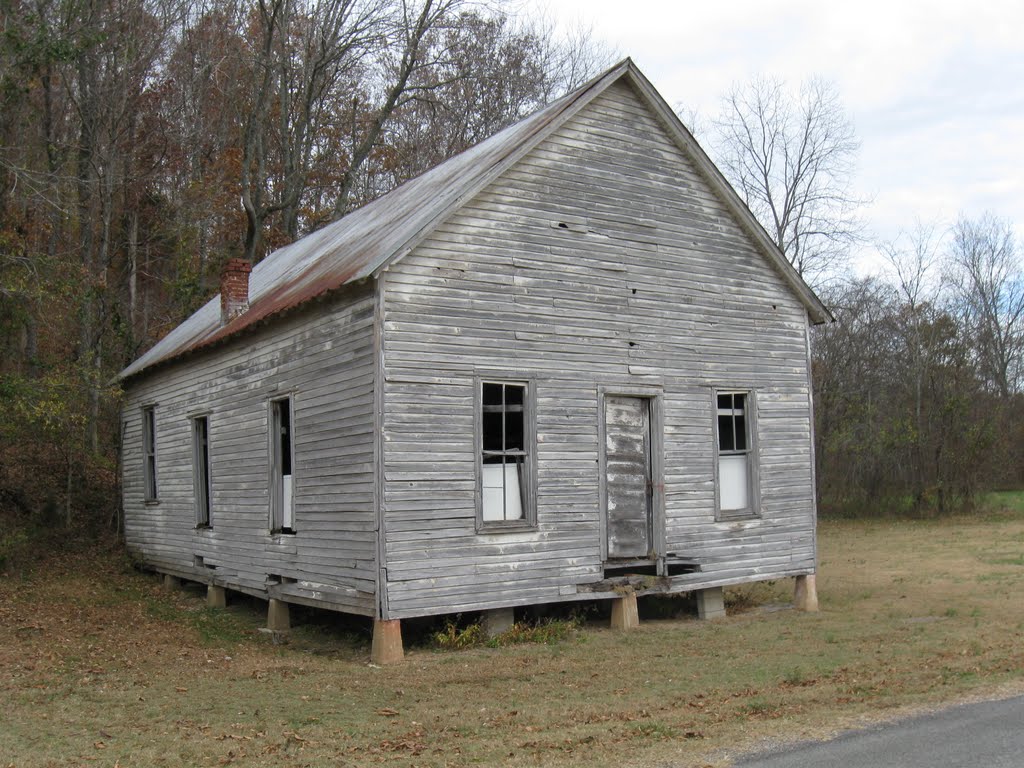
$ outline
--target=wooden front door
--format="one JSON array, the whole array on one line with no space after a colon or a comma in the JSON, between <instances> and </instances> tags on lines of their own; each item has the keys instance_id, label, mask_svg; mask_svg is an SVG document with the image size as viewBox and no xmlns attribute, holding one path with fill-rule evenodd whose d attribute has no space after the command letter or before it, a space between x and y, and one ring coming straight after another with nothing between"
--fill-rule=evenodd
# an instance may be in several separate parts
<instances>
[{"instance_id":1,"label":"wooden front door","mask_svg":"<svg viewBox=\"0 0 1024 768\"><path fill-rule=\"evenodd\" d=\"M607 550L609 559L633 559L653 557L651 426L650 398L626 396L605 396L605 483Z\"/></svg>"}]
</instances>

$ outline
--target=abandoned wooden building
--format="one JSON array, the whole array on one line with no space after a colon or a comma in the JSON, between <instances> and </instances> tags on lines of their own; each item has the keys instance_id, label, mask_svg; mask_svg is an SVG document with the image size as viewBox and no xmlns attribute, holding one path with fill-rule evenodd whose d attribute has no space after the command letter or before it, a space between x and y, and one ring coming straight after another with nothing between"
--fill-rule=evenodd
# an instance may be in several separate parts
<instances>
[{"instance_id":1,"label":"abandoned wooden building","mask_svg":"<svg viewBox=\"0 0 1024 768\"><path fill-rule=\"evenodd\" d=\"M808 338L810 325L830 320L829 312L793 269L649 81L628 59L571 94L340 220L269 255L259 264L229 261L219 295L122 371L125 535L131 551L166 578L205 582L215 603L230 589L269 599L271 625L286 621L288 603L304 604L374 617L376 659L401 656L400 619L479 610L500 622L521 605L603 598L614 599L613 622L631 624L638 595L697 591L705 615L719 611L722 585L795 576L799 599L813 602L816 521Z\"/></svg>"}]
</instances>

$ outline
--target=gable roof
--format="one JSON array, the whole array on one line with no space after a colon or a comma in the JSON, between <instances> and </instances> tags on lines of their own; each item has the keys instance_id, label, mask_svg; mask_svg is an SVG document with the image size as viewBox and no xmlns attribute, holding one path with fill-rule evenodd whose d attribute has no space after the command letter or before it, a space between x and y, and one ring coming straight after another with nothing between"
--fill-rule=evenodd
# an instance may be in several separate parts
<instances>
[{"instance_id":1,"label":"gable roof","mask_svg":"<svg viewBox=\"0 0 1024 768\"><path fill-rule=\"evenodd\" d=\"M117 375L122 381L150 367L227 338L266 319L358 280L375 276L409 252L440 223L612 85L622 79L631 84L681 150L685 152L805 307L814 323L831 321L832 315L794 269L670 107L630 59L626 59L589 82L537 112L323 228L266 256L251 272L248 311L222 325L219 294Z\"/></svg>"}]
</instances>

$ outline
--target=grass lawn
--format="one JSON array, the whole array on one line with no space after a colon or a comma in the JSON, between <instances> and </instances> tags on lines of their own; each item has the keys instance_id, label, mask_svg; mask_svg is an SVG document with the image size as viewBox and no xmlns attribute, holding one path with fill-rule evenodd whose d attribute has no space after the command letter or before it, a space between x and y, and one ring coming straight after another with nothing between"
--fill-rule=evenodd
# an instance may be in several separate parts
<instances>
[{"instance_id":1,"label":"grass lawn","mask_svg":"<svg viewBox=\"0 0 1024 768\"><path fill-rule=\"evenodd\" d=\"M414 646L403 665L379 669L368 665L368 636L335 629L297 626L288 645L273 645L257 631L264 618L260 605L240 600L225 610L207 610L199 590L165 592L153 576L137 574L118 553L55 557L31 571L0 578L0 766L309 766L384 765L718 766L767 740L811 738L902 712L970 697L1024 692L1024 493L994 495L986 510L973 517L936 521L821 522L818 615L768 608L791 599L792 581L750 586L735 596L736 604L756 606L712 623L692 619L646 620L636 632L618 633L591 624L552 644L446 651Z\"/></svg>"}]
</instances>

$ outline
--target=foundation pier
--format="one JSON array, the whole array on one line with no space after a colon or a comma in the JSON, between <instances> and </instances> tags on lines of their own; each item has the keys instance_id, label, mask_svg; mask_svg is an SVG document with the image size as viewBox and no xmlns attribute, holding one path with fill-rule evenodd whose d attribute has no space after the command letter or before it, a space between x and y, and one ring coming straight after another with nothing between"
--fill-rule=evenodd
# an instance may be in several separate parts
<instances>
[{"instance_id":1,"label":"foundation pier","mask_svg":"<svg viewBox=\"0 0 1024 768\"><path fill-rule=\"evenodd\" d=\"M374 619L371 655L371 662L380 665L400 663L404 658L404 653L402 641L400 620L392 620Z\"/></svg>"},{"instance_id":2,"label":"foundation pier","mask_svg":"<svg viewBox=\"0 0 1024 768\"><path fill-rule=\"evenodd\" d=\"M226 590L224 587L210 584L207 590L207 606L213 608L226 608Z\"/></svg>"},{"instance_id":3,"label":"foundation pier","mask_svg":"<svg viewBox=\"0 0 1024 768\"><path fill-rule=\"evenodd\" d=\"M798 610L808 612L818 612L819 608L816 587L816 574L809 574L795 577L794 594L794 607Z\"/></svg>"},{"instance_id":4,"label":"foundation pier","mask_svg":"<svg viewBox=\"0 0 1024 768\"><path fill-rule=\"evenodd\" d=\"M724 592L722 587L715 587L697 591L697 599L698 615L701 620L708 620L726 617L726 612L724 602Z\"/></svg>"},{"instance_id":5,"label":"foundation pier","mask_svg":"<svg viewBox=\"0 0 1024 768\"><path fill-rule=\"evenodd\" d=\"M488 638L492 639L512 629L514 622L514 608L501 608L484 611L482 624L484 632Z\"/></svg>"},{"instance_id":6,"label":"foundation pier","mask_svg":"<svg viewBox=\"0 0 1024 768\"><path fill-rule=\"evenodd\" d=\"M627 630L639 627L639 622L637 600L636 592L631 592L613 600L612 606L611 623L612 630Z\"/></svg>"},{"instance_id":7,"label":"foundation pier","mask_svg":"<svg viewBox=\"0 0 1024 768\"><path fill-rule=\"evenodd\" d=\"M275 632L290 631L290 615L288 602L272 598L268 601L267 629Z\"/></svg>"}]
</instances>

